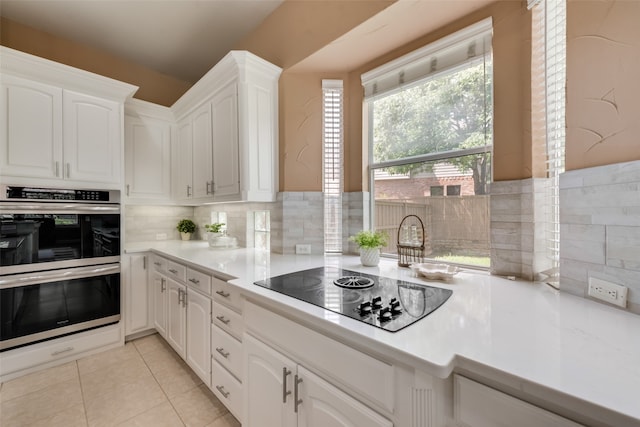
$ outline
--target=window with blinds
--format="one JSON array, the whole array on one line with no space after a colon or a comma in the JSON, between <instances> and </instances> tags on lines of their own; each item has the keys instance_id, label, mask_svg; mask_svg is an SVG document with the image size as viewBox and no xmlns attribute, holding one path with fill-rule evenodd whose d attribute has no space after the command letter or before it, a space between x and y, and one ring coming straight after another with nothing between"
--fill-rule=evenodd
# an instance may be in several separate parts
<instances>
[{"instance_id":1,"label":"window with blinds","mask_svg":"<svg viewBox=\"0 0 640 427\"><path fill-rule=\"evenodd\" d=\"M324 245L325 253L342 253L342 219L343 165L343 82L339 80L323 80L322 84L323 88L323 183L324 205Z\"/></svg>"},{"instance_id":2,"label":"window with blinds","mask_svg":"<svg viewBox=\"0 0 640 427\"><path fill-rule=\"evenodd\" d=\"M534 49L534 67L544 68L544 101L539 104L544 109L543 117L547 159L547 174L550 180L547 197L546 227L547 255L552 261L554 267L558 267L560 246L559 203L559 175L565 171L565 95L566 70L566 0L539 0L530 2L529 6L533 8L533 28L534 46L540 46L543 51L537 56Z\"/></svg>"}]
</instances>

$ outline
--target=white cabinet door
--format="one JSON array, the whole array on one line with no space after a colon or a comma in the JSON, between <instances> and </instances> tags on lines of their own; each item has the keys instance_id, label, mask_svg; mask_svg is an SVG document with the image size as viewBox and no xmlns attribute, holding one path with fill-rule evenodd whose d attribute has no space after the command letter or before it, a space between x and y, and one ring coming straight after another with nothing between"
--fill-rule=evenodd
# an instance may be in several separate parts
<instances>
[{"instance_id":1,"label":"white cabinet door","mask_svg":"<svg viewBox=\"0 0 640 427\"><path fill-rule=\"evenodd\" d=\"M212 132L213 154L213 195L216 200L238 200L240 195L239 154L238 123L237 90L237 85L234 83L229 85L215 95L212 101Z\"/></svg>"},{"instance_id":2,"label":"white cabinet door","mask_svg":"<svg viewBox=\"0 0 640 427\"><path fill-rule=\"evenodd\" d=\"M188 364L207 386L210 386L211 376L211 350L210 346L211 332L211 299L189 289L187 292L187 320L186 327L187 333L186 342L187 346L186 351L186 360Z\"/></svg>"},{"instance_id":3,"label":"white cabinet door","mask_svg":"<svg viewBox=\"0 0 640 427\"><path fill-rule=\"evenodd\" d=\"M147 254L134 254L126 256L127 260L124 264L128 267L126 289L126 294L125 306L126 308L125 335L143 331L151 328L152 309L150 305L150 299L148 290L147 269L147 264L148 258Z\"/></svg>"},{"instance_id":4,"label":"white cabinet door","mask_svg":"<svg viewBox=\"0 0 640 427\"><path fill-rule=\"evenodd\" d=\"M72 180L108 183L117 183L121 182L120 157L121 153L120 148L122 127L121 126L121 107L119 103L65 90L63 94L64 168L64 177Z\"/></svg>"},{"instance_id":5,"label":"white cabinet door","mask_svg":"<svg viewBox=\"0 0 640 427\"><path fill-rule=\"evenodd\" d=\"M167 297L168 293L167 288L167 279L161 274L155 271L154 270L151 274L150 286L152 295L154 319L153 326L160 335L166 339L167 333Z\"/></svg>"},{"instance_id":6,"label":"white cabinet door","mask_svg":"<svg viewBox=\"0 0 640 427\"><path fill-rule=\"evenodd\" d=\"M167 288L167 329L166 340L183 359L186 357L186 305L185 301L186 297L186 286L180 284L172 279L166 278Z\"/></svg>"},{"instance_id":7,"label":"white cabinet door","mask_svg":"<svg viewBox=\"0 0 640 427\"><path fill-rule=\"evenodd\" d=\"M211 128L211 104L207 103L191 114L193 150L192 156L193 198L199 199L210 197L213 178L212 155Z\"/></svg>"},{"instance_id":8,"label":"white cabinet door","mask_svg":"<svg viewBox=\"0 0 640 427\"><path fill-rule=\"evenodd\" d=\"M147 117L141 118L126 116L125 121L125 194L129 199L148 200L169 200L171 195L171 124L164 121Z\"/></svg>"},{"instance_id":9,"label":"white cabinet door","mask_svg":"<svg viewBox=\"0 0 640 427\"><path fill-rule=\"evenodd\" d=\"M271 426L288 427L296 426L297 421L293 403L293 392L296 364L291 360L248 334L244 334L243 342L245 347L245 375L244 390L245 414L242 426L253 427Z\"/></svg>"},{"instance_id":10,"label":"white cabinet door","mask_svg":"<svg viewBox=\"0 0 640 427\"><path fill-rule=\"evenodd\" d=\"M5 176L52 178L61 177L62 157L62 89L7 75L2 76L0 107L0 173Z\"/></svg>"},{"instance_id":11,"label":"white cabinet door","mask_svg":"<svg viewBox=\"0 0 640 427\"><path fill-rule=\"evenodd\" d=\"M175 144L175 148L173 156L172 168L174 179L173 186L173 198L180 200L190 199L193 195L192 166L193 140L192 142L192 126L189 119L179 123L177 127L177 144Z\"/></svg>"},{"instance_id":12,"label":"white cabinet door","mask_svg":"<svg viewBox=\"0 0 640 427\"><path fill-rule=\"evenodd\" d=\"M296 378L299 382L298 387L298 427L345 427L356 426L379 427L392 427L393 423L367 407L303 367L298 365Z\"/></svg>"}]
</instances>

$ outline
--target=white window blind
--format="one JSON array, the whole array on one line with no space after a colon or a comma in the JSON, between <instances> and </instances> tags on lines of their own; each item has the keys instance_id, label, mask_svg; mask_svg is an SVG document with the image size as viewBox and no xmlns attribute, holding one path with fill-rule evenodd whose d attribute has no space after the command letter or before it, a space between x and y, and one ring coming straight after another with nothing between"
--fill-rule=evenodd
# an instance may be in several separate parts
<instances>
[{"instance_id":1,"label":"white window blind","mask_svg":"<svg viewBox=\"0 0 640 427\"><path fill-rule=\"evenodd\" d=\"M339 80L323 80L322 84L323 88L323 180L324 206L324 245L326 253L342 253L342 215L343 167L343 82Z\"/></svg>"},{"instance_id":2,"label":"white window blind","mask_svg":"<svg viewBox=\"0 0 640 427\"><path fill-rule=\"evenodd\" d=\"M365 94L365 100L378 95L402 88L464 64L477 58L481 58L491 50L492 18L487 18L415 51L410 53L362 75L361 78Z\"/></svg>"},{"instance_id":3,"label":"white window blind","mask_svg":"<svg viewBox=\"0 0 640 427\"><path fill-rule=\"evenodd\" d=\"M560 245L559 206L559 175L565 171L565 104L566 60L566 0L543 0L534 5L533 14L534 36L538 37L538 45L544 46L544 54L537 57L544 61L545 82L544 111L547 164L547 174L550 179L548 193L546 227L547 255L552 260L554 268L558 266Z\"/></svg>"}]
</instances>

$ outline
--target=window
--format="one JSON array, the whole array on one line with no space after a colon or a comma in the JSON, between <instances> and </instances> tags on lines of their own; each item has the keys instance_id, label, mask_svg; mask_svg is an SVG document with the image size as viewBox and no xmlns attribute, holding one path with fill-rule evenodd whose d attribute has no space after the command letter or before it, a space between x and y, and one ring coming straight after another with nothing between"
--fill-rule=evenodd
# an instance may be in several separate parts
<instances>
[{"instance_id":1,"label":"window","mask_svg":"<svg viewBox=\"0 0 640 427\"><path fill-rule=\"evenodd\" d=\"M253 226L254 248L258 249L262 249L266 251L270 251L270 211L254 211L253 216Z\"/></svg>"},{"instance_id":2,"label":"window","mask_svg":"<svg viewBox=\"0 0 640 427\"><path fill-rule=\"evenodd\" d=\"M343 82L339 80L323 80L323 144L324 148L323 155L323 183L324 205L324 249L326 253L342 253L342 216L343 166L342 162L343 130Z\"/></svg>"},{"instance_id":3,"label":"window","mask_svg":"<svg viewBox=\"0 0 640 427\"><path fill-rule=\"evenodd\" d=\"M376 229L387 232L390 244L382 250L385 255L397 255L398 226L406 215L417 215L425 225L425 255L430 258L489 267L489 209L488 186L491 176L492 126L492 87L491 20L488 19L362 75L368 118L370 188L372 195L371 217ZM444 195L457 197L431 197Z\"/></svg>"}]
</instances>

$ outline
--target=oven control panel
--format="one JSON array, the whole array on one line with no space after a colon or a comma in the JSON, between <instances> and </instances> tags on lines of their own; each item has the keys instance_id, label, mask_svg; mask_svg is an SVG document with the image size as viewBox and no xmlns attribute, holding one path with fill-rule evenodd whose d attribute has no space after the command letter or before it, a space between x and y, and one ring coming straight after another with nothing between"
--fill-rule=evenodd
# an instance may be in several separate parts
<instances>
[{"instance_id":1,"label":"oven control panel","mask_svg":"<svg viewBox=\"0 0 640 427\"><path fill-rule=\"evenodd\" d=\"M119 202L119 198L116 191L90 190L62 189L41 188L31 187L9 186L4 186L3 191L0 193L3 200L26 200L79 201L84 202L88 201L99 202Z\"/></svg>"}]
</instances>

